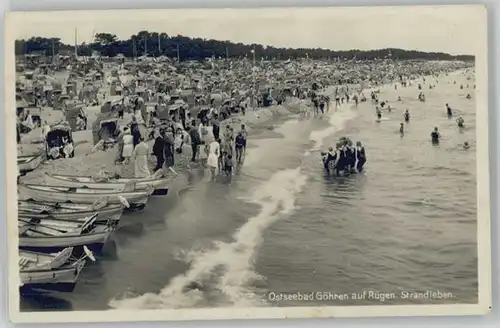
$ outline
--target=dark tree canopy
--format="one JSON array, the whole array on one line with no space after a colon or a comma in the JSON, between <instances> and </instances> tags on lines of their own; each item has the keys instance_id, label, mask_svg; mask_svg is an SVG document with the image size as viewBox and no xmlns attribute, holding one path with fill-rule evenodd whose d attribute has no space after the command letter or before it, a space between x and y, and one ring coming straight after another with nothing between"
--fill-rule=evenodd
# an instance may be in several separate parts
<instances>
[{"instance_id":1,"label":"dark tree canopy","mask_svg":"<svg viewBox=\"0 0 500 328\"><path fill-rule=\"evenodd\" d=\"M97 33L92 43L78 45L78 56L90 56L95 50L104 56L113 57L121 53L124 57L153 56L166 56L172 58L178 58L182 60L203 60L210 57L233 58L253 57L252 50L255 50L256 59L294 59L298 58L329 59L339 58L346 59L371 60L378 58L389 58L397 60L458 60L473 61L475 56L465 55L455 56L440 52L427 52L399 49L357 50L337 51L319 48L310 49L302 48L295 49L289 48L279 48L257 44L234 43L229 41L221 41L210 39L192 38L179 35L175 36L170 36L164 33L141 31L135 35L133 35L127 40L119 40L116 35L108 33ZM50 56L60 53L74 53L74 46L61 43L59 38L33 37L27 40L15 40L16 55L31 54L36 53Z\"/></svg>"}]
</instances>

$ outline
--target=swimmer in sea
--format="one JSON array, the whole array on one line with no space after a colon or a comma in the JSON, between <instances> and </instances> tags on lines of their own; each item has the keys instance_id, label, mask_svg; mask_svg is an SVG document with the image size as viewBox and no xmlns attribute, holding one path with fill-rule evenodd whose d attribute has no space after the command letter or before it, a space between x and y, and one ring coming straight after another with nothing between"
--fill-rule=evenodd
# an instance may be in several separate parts
<instances>
[{"instance_id":1,"label":"swimmer in sea","mask_svg":"<svg viewBox=\"0 0 500 328\"><path fill-rule=\"evenodd\" d=\"M441 136L438 130L438 127L435 127L433 132L431 134L431 140L433 144L438 144L440 140Z\"/></svg>"},{"instance_id":2,"label":"swimmer in sea","mask_svg":"<svg viewBox=\"0 0 500 328\"><path fill-rule=\"evenodd\" d=\"M466 140L463 145L463 149L469 149L470 147L468 142Z\"/></svg>"},{"instance_id":3,"label":"swimmer in sea","mask_svg":"<svg viewBox=\"0 0 500 328\"><path fill-rule=\"evenodd\" d=\"M382 113L378 106L376 108L376 112L378 121L380 121L382 117Z\"/></svg>"},{"instance_id":4,"label":"swimmer in sea","mask_svg":"<svg viewBox=\"0 0 500 328\"><path fill-rule=\"evenodd\" d=\"M448 103L446 104L447 116L449 117L453 116L453 113L451 108L448 104Z\"/></svg>"},{"instance_id":5,"label":"swimmer in sea","mask_svg":"<svg viewBox=\"0 0 500 328\"><path fill-rule=\"evenodd\" d=\"M469 94L467 94L466 99L471 99L471 95Z\"/></svg>"},{"instance_id":6,"label":"swimmer in sea","mask_svg":"<svg viewBox=\"0 0 500 328\"><path fill-rule=\"evenodd\" d=\"M410 118L410 114L408 109L406 109L404 115L404 120L405 122L409 122Z\"/></svg>"},{"instance_id":7,"label":"swimmer in sea","mask_svg":"<svg viewBox=\"0 0 500 328\"><path fill-rule=\"evenodd\" d=\"M366 155L365 150L360 141L357 141L356 146L356 155L357 161L356 168L360 173L363 169L363 167L366 161Z\"/></svg>"},{"instance_id":8,"label":"swimmer in sea","mask_svg":"<svg viewBox=\"0 0 500 328\"><path fill-rule=\"evenodd\" d=\"M404 136L404 123L400 123L400 127L399 131L401 136Z\"/></svg>"},{"instance_id":9,"label":"swimmer in sea","mask_svg":"<svg viewBox=\"0 0 500 328\"><path fill-rule=\"evenodd\" d=\"M392 112L392 109L390 105L388 105L387 109L389 113Z\"/></svg>"},{"instance_id":10,"label":"swimmer in sea","mask_svg":"<svg viewBox=\"0 0 500 328\"><path fill-rule=\"evenodd\" d=\"M330 166L333 161L334 164L337 160L337 154L334 150L333 147L329 147L328 151L323 158L325 169L327 173L331 173L330 170Z\"/></svg>"},{"instance_id":11,"label":"swimmer in sea","mask_svg":"<svg viewBox=\"0 0 500 328\"><path fill-rule=\"evenodd\" d=\"M459 128L464 128L464 120L461 116L457 118L456 121Z\"/></svg>"},{"instance_id":12,"label":"swimmer in sea","mask_svg":"<svg viewBox=\"0 0 500 328\"><path fill-rule=\"evenodd\" d=\"M397 101L400 102L402 101L401 97L399 95Z\"/></svg>"}]
</instances>

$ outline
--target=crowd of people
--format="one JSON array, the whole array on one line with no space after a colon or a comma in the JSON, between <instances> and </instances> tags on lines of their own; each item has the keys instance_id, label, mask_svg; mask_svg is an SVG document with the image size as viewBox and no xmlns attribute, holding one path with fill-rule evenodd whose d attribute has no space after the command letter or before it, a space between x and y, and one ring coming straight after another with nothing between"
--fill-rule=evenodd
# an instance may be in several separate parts
<instances>
[{"instance_id":1,"label":"crowd of people","mask_svg":"<svg viewBox=\"0 0 500 328\"><path fill-rule=\"evenodd\" d=\"M326 151L321 153L324 169L327 174L346 175L356 172L361 172L367 159L365 150L361 142L357 141L355 146L351 139L347 137L342 137L337 143L335 147L331 147ZM382 120L382 111L385 110L390 113L393 109L388 103L388 101L381 101L379 98L379 90L372 90L370 93L372 104L375 108L376 122L380 123ZM410 123L410 112L406 108L403 113L403 118L404 122L400 122L399 131L402 138L405 132L405 123ZM433 145L439 145L441 137L438 126L434 128L430 135L430 140ZM460 116L455 120L459 129L465 129L465 122L464 117ZM454 118L453 110L447 102L445 105L447 118ZM425 102L425 94L421 90L417 97L419 101ZM345 97L340 97L340 103L343 103L344 98L349 103L349 95L347 92ZM462 146L463 149L470 149L469 141L465 141ZM402 81L401 86L411 86L411 82ZM338 89L335 93L336 107L338 106ZM363 90L361 89L357 92L363 97ZM430 89L436 86L432 84L428 84ZM422 86L420 83L417 89L422 90ZM358 106L357 99L351 98ZM467 94L466 99L471 99L470 94ZM401 96L396 101L401 102ZM395 90L397 90L397 84L395 84ZM462 85L459 89L463 89ZM424 82L425 85L425 78L423 78Z\"/></svg>"},{"instance_id":2,"label":"crowd of people","mask_svg":"<svg viewBox=\"0 0 500 328\"><path fill-rule=\"evenodd\" d=\"M211 121L192 119L184 124L174 119L165 125L152 127L154 142L151 148L148 144L145 125L139 124L136 116L132 116L132 122L122 130L116 139L118 147L116 162L126 164L133 160L135 177L146 177L151 175L149 164L150 157L154 156L156 160L155 171L166 169L177 175L174 167L178 156L190 156L191 163L198 163L204 168L209 168L213 179L220 174L224 174L231 178L234 164L239 165L243 163L247 142L248 133L245 124L241 124L239 129L236 133L231 125L227 124L221 135L220 130L220 122L217 114L214 114ZM190 145L190 151L186 149L185 145Z\"/></svg>"}]
</instances>

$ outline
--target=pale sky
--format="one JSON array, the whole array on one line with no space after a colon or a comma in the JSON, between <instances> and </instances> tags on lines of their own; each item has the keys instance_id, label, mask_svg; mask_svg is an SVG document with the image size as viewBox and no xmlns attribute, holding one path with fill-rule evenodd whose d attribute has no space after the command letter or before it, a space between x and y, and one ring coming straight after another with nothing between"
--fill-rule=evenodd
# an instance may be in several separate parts
<instances>
[{"instance_id":1,"label":"pale sky","mask_svg":"<svg viewBox=\"0 0 500 328\"><path fill-rule=\"evenodd\" d=\"M62 12L41 12L11 13L8 29L19 39L34 36L59 37L64 43L73 44L76 28L78 43L90 42L94 33L105 32L116 34L120 39L126 39L142 30L153 32L162 32L172 35L180 35L246 43L255 43L279 47L308 48L325 48L333 50L399 48L411 50L434 51L455 54L476 54L487 49L480 49L485 34L486 11L483 6L470 5L466 6L416 6L382 7L329 7L242 9L191 9L157 10L94 11Z\"/></svg>"}]
</instances>

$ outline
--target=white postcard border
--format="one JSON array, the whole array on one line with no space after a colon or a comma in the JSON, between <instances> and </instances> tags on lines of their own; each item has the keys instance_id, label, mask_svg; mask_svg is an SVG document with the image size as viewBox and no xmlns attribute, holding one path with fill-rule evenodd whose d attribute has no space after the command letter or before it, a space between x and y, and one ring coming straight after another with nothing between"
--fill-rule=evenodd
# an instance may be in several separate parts
<instances>
[{"instance_id":1,"label":"white postcard border","mask_svg":"<svg viewBox=\"0 0 500 328\"><path fill-rule=\"evenodd\" d=\"M17 153L15 137L15 115L11 108L15 108L15 66L14 43L16 36L16 27L34 17L44 17L55 21L69 19L75 13L62 11L50 12L16 12L6 13L5 32L5 107L6 179L7 197L6 201L8 268L8 296L9 320L15 323L66 323L164 321L174 321L240 319L308 318L349 317L416 316L477 315L488 313L491 309L491 252L490 207L489 152L488 86L488 54L487 11L484 5L459 5L460 7L469 6L470 15L477 15L479 23L476 27L477 43L473 45L476 57L476 99L477 153L476 157L477 169L477 181L478 277L478 303L469 305L405 305L357 306L289 307L255 308L233 308L154 310L122 310L50 312L20 312L19 306L18 235L16 219L17 215L17 201L16 188L17 164L16 157L6 155ZM105 11L108 19L130 15L148 17L158 16L158 10L121 10L119 15L114 11ZM96 13L92 11L78 11L78 17L89 17L89 22ZM283 10L290 12L290 8L265 8L264 11ZM448 14L452 15L454 5L444 5L448 7ZM355 15L356 7L350 7ZM229 10L227 9L202 9L206 10ZM315 7L316 11L326 8ZM390 7L396 11L399 7ZM310 9L305 7L296 10Z\"/></svg>"}]
</instances>

